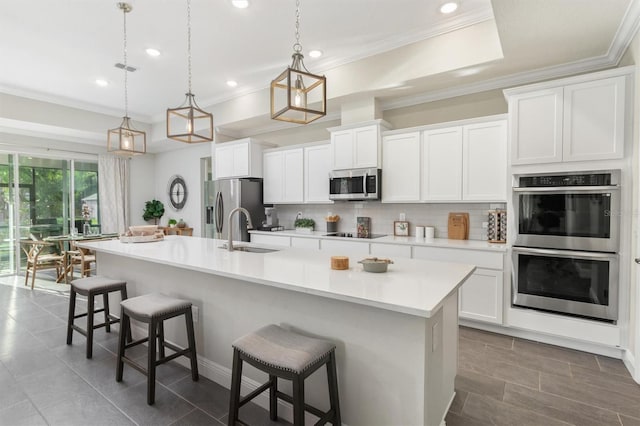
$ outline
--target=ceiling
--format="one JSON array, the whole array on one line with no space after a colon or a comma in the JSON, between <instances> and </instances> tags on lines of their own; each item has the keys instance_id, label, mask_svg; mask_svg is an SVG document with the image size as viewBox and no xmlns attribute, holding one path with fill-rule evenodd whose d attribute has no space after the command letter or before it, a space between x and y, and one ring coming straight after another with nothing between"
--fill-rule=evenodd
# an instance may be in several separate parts
<instances>
[{"instance_id":1,"label":"ceiling","mask_svg":"<svg viewBox=\"0 0 640 426\"><path fill-rule=\"evenodd\" d=\"M637 29L640 0L459 0L460 6L451 16L439 13L440 0L302 0L300 30L304 53L316 48L325 52L321 58L313 59L305 55L306 66L314 73L327 73L329 93L336 86L358 81L362 76L347 73L360 61L366 70L376 71L375 57L387 62L395 57L389 53L419 42L448 35L463 34L466 28L490 21L497 34L498 45L495 54L478 60L477 65L446 58L451 64L449 68L405 71L396 83L384 67L380 68L388 77L384 85L371 84L366 94L380 99L388 105L402 106L418 99L426 100L453 95L458 87L460 92L501 87L594 69L614 66ZM124 108L123 71L113 66L123 60L123 16L113 0L0 0L0 92L121 116ZM215 109L216 105L262 91L289 64L294 40L295 4L294 0L252 0L248 9L235 9L229 0L192 0L192 86L200 107ZM186 0L130 0L134 10L127 15L128 64L139 69L129 75L129 112L134 118L149 123L163 122L165 109L181 104L187 91ZM340 102L357 94L339 90L330 106L339 112ZM472 39L462 39L467 56L482 48ZM153 58L144 53L149 46L160 50L161 56ZM98 77L109 81L108 87L99 87L94 83ZM238 81L238 87L230 89L225 82L230 79ZM437 63L447 54L441 50L432 59ZM459 45L455 54L462 56ZM264 117L269 105L264 105Z\"/></svg>"}]
</instances>

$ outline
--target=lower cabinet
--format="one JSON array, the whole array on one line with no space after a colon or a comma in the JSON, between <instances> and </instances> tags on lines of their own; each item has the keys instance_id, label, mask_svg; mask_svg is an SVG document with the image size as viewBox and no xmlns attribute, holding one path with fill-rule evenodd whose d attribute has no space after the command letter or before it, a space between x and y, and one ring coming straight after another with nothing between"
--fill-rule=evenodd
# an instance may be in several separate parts
<instances>
[{"instance_id":1,"label":"lower cabinet","mask_svg":"<svg viewBox=\"0 0 640 426\"><path fill-rule=\"evenodd\" d=\"M413 251L413 258L476 265L476 270L461 287L459 293L459 318L501 324L503 320L504 258L504 253L497 252L414 246Z\"/></svg>"},{"instance_id":2,"label":"lower cabinet","mask_svg":"<svg viewBox=\"0 0 640 426\"><path fill-rule=\"evenodd\" d=\"M361 256L365 257L369 255L369 244L364 242L356 242L340 240L333 240L321 239L320 244L321 250L331 251L333 255L348 255ZM350 260L350 267L354 267L355 262L362 259L358 258Z\"/></svg>"},{"instance_id":3,"label":"lower cabinet","mask_svg":"<svg viewBox=\"0 0 640 426\"><path fill-rule=\"evenodd\" d=\"M290 247L290 243L291 237L287 236L275 235L268 235L251 233L250 236L251 243L270 245Z\"/></svg>"},{"instance_id":4,"label":"lower cabinet","mask_svg":"<svg viewBox=\"0 0 640 426\"><path fill-rule=\"evenodd\" d=\"M387 257L393 260L395 258L411 258L411 246L407 245L389 244L371 243L370 254L376 257Z\"/></svg>"},{"instance_id":5,"label":"lower cabinet","mask_svg":"<svg viewBox=\"0 0 640 426\"><path fill-rule=\"evenodd\" d=\"M299 248L303 248L320 249L320 239L314 238L291 237L291 247Z\"/></svg>"}]
</instances>

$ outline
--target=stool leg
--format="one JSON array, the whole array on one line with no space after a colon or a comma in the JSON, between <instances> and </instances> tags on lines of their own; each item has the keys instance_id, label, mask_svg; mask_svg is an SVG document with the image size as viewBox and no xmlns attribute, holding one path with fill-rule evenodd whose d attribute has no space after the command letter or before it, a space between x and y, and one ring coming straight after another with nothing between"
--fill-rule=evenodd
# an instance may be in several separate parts
<instances>
[{"instance_id":1,"label":"stool leg","mask_svg":"<svg viewBox=\"0 0 640 426\"><path fill-rule=\"evenodd\" d=\"M125 327L122 321L123 319L121 315L120 320L120 329L125 329L126 333L127 342L130 343L133 341L131 333L131 330L130 321L127 322L127 327ZM127 293L126 285L122 287L120 291L121 295L121 300L125 300L128 298Z\"/></svg>"},{"instance_id":2,"label":"stool leg","mask_svg":"<svg viewBox=\"0 0 640 426\"><path fill-rule=\"evenodd\" d=\"M147 387L147 405L154 405L155 395L156 362L156 348L157 336L156 334L158 326L155 320L153 318L149 324L148 331L149 335L148 340L148 357L147 376L148 380Z\"/></svg>"},{"instance_id":3,"label":"stool leg","mask_svg":"<svg viewBox=\"0 0 640 426\"><path fill-rule=\"evenodd\" d=\"M73 327L74 323L76 298L76 292L72 287L70 292L69 309L68 317L67 332L67 345L72 345Z\"/></svg>"},{"instance_id":4,"label":"stool leg","mask_svg":"<svg viewBox=\"0 0 640 426\"><path fill-rule=\"evenodd\" d=\"M159 358L162 359L165 357L164 335L164 330L163 321L159 321L158 324L157 329L158 335L157 333L158 339L158 346Z\"/></svg>"},{"instance_id":5,"label":"stool leg","mask_svg":"<svg viewBox=\"0 0 640 426\"><path fill-rule=\"evenodd\" d=\"M337 379L336 364L335 351L333 351L330 356L330 358L326 365L327 369L328 385L330 401L330 405L331 409L334 413L334 416L332 422L333 425L341 425L341 418L339 402L338 384Z\"/></svg>"},{"instance_id":6,"label":"stool leg","mask_svg":"<svg viewBox=\"0 0 640 426\"><path fill-rule=\"evenodd\" d=\"M271 382L269 399L270 401L270 410L269 408L270 416L271 421L277 421L277 395L276 397L278 386L278 377L274 375L269 375L269 381Z\"/></svg>"},{"instance_id":7,"label":"stool leg","mask_svg":"<svg viewBox=\"0 0 640 426\"><path fill-rule=\"evenodd\" d=\"M120 320L120 324L118 350L117 360L116 377L116 381L121 383L123 376L123 370L124 364L122 360L125 355L125 341L127 333L126 330L130 329L130 319L125 313L124 309L121 307Z\"/></svg>"},{"instance_id":8,"label":"stool leg","mask_svg":"<svg viewBox=\"0 0 640 426\"><path fill-rule=\"evenodd\" d=\"M240 388L241 382L243 361L240 358L240 354L238 350L234 349L232 368L232 377L230 393L230 403L228 417L228 426L235 426L237 419L238 421L240 396Z\"/></svg>"},{"instance_id":9,"label":"stool leg","mask_svg":"<svg viewBox=\"0 0 640 426\"><path fill-rule=\"evenodd\" d=\"M105 320L105 329L107 333L110 333L111 329L110 325L109 306L109 297L108 292L104 292L106 293L103 293L104 316Z\"/></svg>"},{"instance_id":10,"label":"stool leg","mask_svg":"<svg viewBox=\"0 0 640 426\"><path fill-rule=\"evenodd\" d=\"M198 381L199 377L197 359L197 355L193 321L192 316L192 311L190 307L185 313L185 317L187 334L191 367L192 379L194 381Z\"/></svg>"},{"instance_id":11,"label":"stool leg","mask_svg":"<svg viewBox=\"0 0 640 426\"><path fill-rule=\"evenodd\" d=\"M94 294L89 292L87 303L87 336L86 358L91 359L92 355L94 323Z\"/></svg>"},{"instance_id":12,"label":"stool leg","mask_svg":"<svg viewBox=\"0 0 640 426\"><path fill-rule=\"evenodd\" d=\"M305 413L304 406L304 377L300 374L295 377L292 381L293 387L293 422L294 426L304 426Z\"/></svg>"}]
</instances>

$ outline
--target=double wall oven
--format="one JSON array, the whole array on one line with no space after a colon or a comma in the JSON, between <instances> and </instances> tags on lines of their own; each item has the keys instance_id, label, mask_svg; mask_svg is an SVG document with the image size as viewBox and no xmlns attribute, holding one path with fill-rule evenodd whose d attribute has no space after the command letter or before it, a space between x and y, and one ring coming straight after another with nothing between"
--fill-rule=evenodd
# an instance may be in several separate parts
<instances>
[{"instance_id":1,"label":"double wall oven","mask_svg":"<svg viewBox=\"0 0 640 426\"><path fill-rule=\"evenodd\" d=\"M618 321L618 292L620 213L620 170L606 171L516 176L517 184L514 188L514 211L516 219L516 237L513 249L513 305L593 318L608 321Z\"/></svg>"}]
</instances>

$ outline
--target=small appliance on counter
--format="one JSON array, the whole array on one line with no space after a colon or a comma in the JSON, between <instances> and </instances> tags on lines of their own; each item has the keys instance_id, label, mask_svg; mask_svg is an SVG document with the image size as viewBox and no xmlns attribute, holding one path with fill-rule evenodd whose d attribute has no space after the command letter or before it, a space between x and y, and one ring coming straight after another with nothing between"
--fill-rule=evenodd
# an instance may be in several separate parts
<instances>
[{"instance_id":1,"label":"small appliance on counter","mask_svg":"<svg viewBox=\"0 0 640 426\"><path fill-rule=\"evenodd\" d=\"M265 219L262 223L258 228L258 230L263 231L284 231L284 226L279 225L279 221L277 216L277 212L275 207L271 206L272 207L265 207Z\"/></svg>"}]
</instances>

